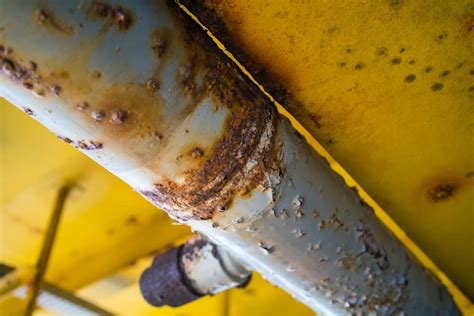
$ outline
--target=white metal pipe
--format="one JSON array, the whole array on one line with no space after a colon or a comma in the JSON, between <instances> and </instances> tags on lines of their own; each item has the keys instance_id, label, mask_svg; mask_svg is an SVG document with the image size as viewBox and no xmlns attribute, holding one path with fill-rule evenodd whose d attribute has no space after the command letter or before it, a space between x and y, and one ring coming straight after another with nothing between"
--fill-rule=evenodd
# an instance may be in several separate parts
<instances>
[{"instance_id":1,"label":"white metal pipe","mask_svg":"<svg viewBox=\"0 0 474 316\"><path fill-rule=\"evenodd\" d=\"M203 34L175 12L171 5L160 1L49 1L46 7L35 1L4 1L0 1L0 64L0 94L126 182L157 206L167 211L170 216L204 234L236 255L250 267L321 314L353 314L458 315L459 311L445 287L422 267L381 223L354 191L318 156L284 119L278 116L272 104L242 77Z\"/></svg>"}]
</instances>

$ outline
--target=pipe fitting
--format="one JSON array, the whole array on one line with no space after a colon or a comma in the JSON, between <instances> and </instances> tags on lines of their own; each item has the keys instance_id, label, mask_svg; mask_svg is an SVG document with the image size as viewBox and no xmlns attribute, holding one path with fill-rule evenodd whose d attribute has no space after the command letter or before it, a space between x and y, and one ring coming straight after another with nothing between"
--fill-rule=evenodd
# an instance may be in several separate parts
<instances>
[{"instance_id":1,"label":"pipe fitting","mask_svg":"<svg viewBox=\"0 0 474 316\"><path fill-rule=\"evenodd\" d=\"M205 295L213 295L231 288L244 287L250 282L251 273L226 251L200 237L196 237L177 247L170 249L164 253L157 256L150 267L144 271L140 279L140 286L141 292L146 301L154 306L167 306L177 307L195 300Z\"/></svg>"}]
</instances>

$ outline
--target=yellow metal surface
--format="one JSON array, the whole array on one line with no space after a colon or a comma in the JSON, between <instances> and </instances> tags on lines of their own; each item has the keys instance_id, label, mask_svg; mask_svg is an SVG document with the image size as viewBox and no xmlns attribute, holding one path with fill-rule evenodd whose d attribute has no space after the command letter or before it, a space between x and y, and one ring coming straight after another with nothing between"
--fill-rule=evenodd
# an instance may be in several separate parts
<instances>
[{"instance_id":1,"label":"yellow metal surface","mask_svg":"<svg viewBox=\"0 0 474 316\"><path fill-rule=\"evenodd\" d=\"M209 0L190 5L191 12L195 13L254 76L304 126L403 229L470 298L474 297L474 242L472 228L474 223L473 156L474 140L473 135L474 71L473 52L474 4L470 1L323 1ZM275 81L288 89L288 95L275 88ZM215 17L223 23L216 23Z\"/></svg>"}]
</instances>

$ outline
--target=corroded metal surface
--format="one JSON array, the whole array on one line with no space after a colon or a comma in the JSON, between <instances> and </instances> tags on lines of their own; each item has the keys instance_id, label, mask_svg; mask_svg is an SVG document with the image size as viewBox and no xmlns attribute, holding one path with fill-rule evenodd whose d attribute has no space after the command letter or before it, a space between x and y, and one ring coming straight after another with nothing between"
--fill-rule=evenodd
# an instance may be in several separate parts
<instances>
[{"instance_id":1,"label":"corroded metal surface","mask_svg":"<svg viewBox=\"0 0 474 316\"><path fill-rule=\"evenodd\" d=\"M474 204L472 148L474 144L472 133L474 86L473 30L474 6L471 0L436 1L430 0L404 1L379 0L357 1L294 1L290 4L286 1L248 0L208 0L198 1L180 0L222 43L265 89L293 115L344 168L403 230L434 262L439 269L425 257L420 259L442 277L461 306L468 306L474 298L474 255L471 234L474 218L472 208ZM456 285L450 284L443 276L444 272Z\"/></svg>"},{"instance_id":2,"label":"corroded metal surface","mask_svg":"<svg viewBox=\"0 0 474 316\"><path fill-rule=\"evenodd\" d=\"M430 315L438 311L454 314L458 312L448 292L409 255L399 241L387 231L355 191L350 189L306 143L285 120L277 115L273 105L242 77L205 36L162 2L120 1L120 6L96 2L75 4L67 2L48 3L48 15L71 26L71 36L60 35L38 23L35 12L45 9L32 2L11 2L2 3L0 94L48 127L67 143L73 145L125 181L172 217L189 225L239 256L241 260L315 310L334 314L361 313ZM124 15L130 14L130 25Z\"/></svg>"},{"instance_id":3,"label":"corroded metal surface","mask_svg":"<svg viewBox=\"0 0 474 316\"><path fill-rule=\"evenodd\" d=\"M357 314L390 315L403 314L410 315L459 314L447 289L418 263L403 246L376 218L372 209L361 200L355 190L346 186L343 179L329 169L326 161L313 153L304 140L295 134L288 122L281 121L277 129L277 146L282 150L279 166L282 172L279 178L263 191L255 190L250 193L251 202L240 198L235 200L236 212L223 214L212 223L204 221L189 223L196 229L208 235L214 242L232 248L239 258L258 271L272 283L281 286L313 309L324 314Z\"/></svg>"},{"instance_id":4,"label":"corroded metal surface","mask_svg":"<svg viewBox=\"0 0 474 316\"><path fill-rule=\"evenodd\" d=\"M87 65L106 54L121 61L121 54L132 54L133 50L118 46L114 52L96 42L96 51L89 46L103 36L105 27L110 27L108 20L92 24L99 24L98 35L91 32L76 37L89 37L90 44L73 47L64 47L64 59L36 58L26 58L16 52L22 48L3 47L1 59L2 73L10 80L9 84L19 84L35 96L45 98L34 100L47 107L46 112L54 116L53 111L73 110L68 116L64 127L74 126L74 119L84 122L79 126L89 137L64 135L61 126L57 133L59 138L84 151L96 151L90 156L107 164L121 174L129 167L123 164L141 166L139 173L160 171L161 177L144 189L142 182L134 187L154 203L167 210L176 218L210 218L217 211L224 209L230 204L235 193L248 191L259 181L271 162L273 140L274 110L267 101L245 84L237 84L238 80L231 69L217 58L215 53L196 48L200 39L190 33L165 40L158 36L173 27L154 27L147 37L141 36L141 44L150 48L150 59L145 61L136 60L137 66L154 68L142 81L132 82L114 77L119 69L87 69ZM92 7L75 8L78 15L88 17L94 12L113 9L108 5L93 2ZM24 111L41 121L47 119L29 107ZM123 151L126 162L116 160L111 152ZM209 131L196 131L197 126L204 122L211 127ZM212 119L203 116L209 109L216 115ZM176 74L174 81L171 76L160 78L172 70ZM14 46L28 45L33 43L23 43L13 40ZM128 141L130 146L119 148L117 142L123 143ZM7 35L6 44L15 30L11 30ZM82 43L77 39L70 39L78 45ZM62 108L51 109L52 103ZM45 33L54 40L55 34ZM176 18L169 17L175 23ZM258 101L260 106L253 106ZM164 167L171 164L171 168Z\"/></svg>"}]
</instances>

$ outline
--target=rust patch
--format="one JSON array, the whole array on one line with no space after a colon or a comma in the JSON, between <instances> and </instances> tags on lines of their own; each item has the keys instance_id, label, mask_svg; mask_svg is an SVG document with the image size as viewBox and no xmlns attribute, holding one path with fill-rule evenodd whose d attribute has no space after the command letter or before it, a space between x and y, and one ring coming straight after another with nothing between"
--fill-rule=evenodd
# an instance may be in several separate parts
<instances>
[{"instance_id":1,"label":"rust patch","mask_svg":"<svg viewBox=\"0 0 474 316\"><path fill-rule=\"evenodd\" d=\"M162 58L164 55L166 51L170 36L169 36L168 32L166 32L159 30L153 30L150 34L150 46L153 52L154 56L158 58Z\"/></svg>"},{"instance_id":2,"label":"rust patch","mask_svg":"<svg viewBox=\"0 0 474 316\"><path fill-rule=\"evenodd\" d=\"M463 22L462 27L461 34L465 36L469 35L474 29L474 14L470 13L466 13L463 18Z\"/></svg>"},{"instance_id":3,"label":"rust patch","mask_svg":"<svg viewBox=\"0 0 474 316\"><path fill-rule=\"evenodd\" d=\"M28 107L23 107L23 111L27 114L31 116L35 114L34 113L32 109Z\"/></svg>"},{"instance_id":4,"label":"rust patch","mask_svg":"<svg viewBox=\"0 0 474 316\"><path fill-rule=\"evenodd\" d=\"M415 196L421 197L424 203L441 203L449 200L456 199L456 197L460 196L463 190L468 189L472 186L472 182L470 178L466 176L465 170L459 170L455 171L451 171L428 177L422 181L414 192Z\"/></svg>"},{"instance_id":5,"label":"rust patch","mask_svg":"<svg viewBox=\"0 0 474 316\"><path fill-rule=\"evenodd\" d=\"M121 6L113 6L103 1L92 1L90 5L86 10L86 15L95 19L106 21L103 30L104 30L111 25L115 25L118 32L122 32L128 30L133 24L134 20L132 12L128 9Z\"/></svg>"},{"instance_id":6,"label":"rust patch","mask_svg":"<svg viewBox=\"0 0 474 316\"><path fill-rule=\"evenodd\" d=\"M125 31L130 28L133 22L131 11L119 6L112 11L113 18L115 22L118 31Z\"/></svg>"},{"instance_id":7,"label":"rust patch","mask_svg":"<svg viewBox=\"0 0 474 316\"><path fill-rule=\"evenodd\" d=\"M112 7L107 3L102 1L96 1L94 0L88 8L87 7L86 14L89 16L94 17L100 19L106 19L110 16L111 16L112 11Z\"/></svg>"},{"instance_id":8,"label":"rust patch","mask_svg":"<svg viewBox=\"0 0 474 316\"><path fill-rule=\"evenodd\" d=\"M77 148L79 148L85 150L96 150L104 148L102 142L94 141L90 140L90 141L79 140L78 142L72 142L73 145Z\"/></svg>"},{"instance_id":9,"label":"rust patch","mask_svg":"<svg viewBox=\"0 0 474 316\"><path fill-rule=\"evenodd\" d=\"M132 215L128 217L125 222L126 225L136 225L138 224L138 220L136 216Z\"/></svg>"},{"instance_id":10,"label":"rust patch","mask_svg":"<svg viewBox=\"0 0 474 316\"><path fill-rule=\"evenodd\" d=\"M69 138L64 136L58 135L57 134L57 138L63 141L68 144L70 144L74 142Z\"/></svg>"},{"instance_id":11,"label":"rust patch","mask_svg":"<svg viewBox=\"0 0 474 316\"><path fill-rule=\"evenodd\" d=\"M93 71L91 75L92 78L95 79L101 79L102 77L102 75L100 71Z\"/></svg>"},{"instance_id":12,"label":"rust patch","mask_svg":"<svg viewBox=\"0 0 474 316\"><path fill-rule=\"evenodd\" d=\"M57 19L51 11L44 8L39 8L34 11L34 18L37 23L45 27L47 27L60 32L61 33L69 36L72 35L74 30L73 27Z\"/></svg>"},{"instance_id":13,"label":"rust patch","mask_svg":"<svg viewBox=\"0 0 474 316\"><path fill-rule=\"evenodd\" d=\"M99 111L95 111L91 112L91 116L92 118L95 122L99 122L105 119L106 115L106 113L102 110L97 110Z\"/></svg>"},{"instance_id":14,"label":"rust patch","mask_svg":"<svg viewBox=\"0 0 474 316\"><path fill-rule=\"evenodd\" d=\"M62 89L59 85L55 84L52 84L48 86L49 91L53 94L53 95L58 96L61 94L62 90Z\"/></svg>"},{"instance_id":15,"label":"rust patch","mask_svg":"<svg viewBox=\"0 0 474 316\"><path fill-rule=\"evenodd\" d=\"M309 114L308 116L312 122L313 122L315 127L319 129L320 128L322 127L320 121L322 118L322 116L318 114Z\"/></svg>"},{"instance_id":16,"label":"rust patch","mask_svg":"<svg viewBox=\"0 0 474 316\"><path fill-rule=\"evenodd\" d=\"M357 228L356 231L360 234L359 237L364 243L365 252L377 259L377 264L380 269L384 270L388 268L389 264L386 253L383 248L381 248L374 235L370 230L368 226L362 224L362 227Z\"/></svg>"},{"instance_id":17,"label":"rust patch","mask_svg":"<svg viewBox=\"0 0 474 316\"><path fill-rule=\"evenodd\" d=\"M201 148L197 147L194 147L190 152L191 157L195 159L197 159L203 157L204 153L204 152Z\"/></svg>"},{"instance_id":18,"label":"rust patch","mask_svg":"<svg viewBox=\"0 0 474 316\"><path fill-rule=\"evenodd\" d=\"M79 102L81 103L77 104L76 108L80 111L86 111L84 110L88 109L89 105L88 102Z\"/></svg>"},{"instance_id":19,"label":"rust patch","mask_svg":"<svg viewBox=\"0 0 474 316\"><path fill-rule=\"evenodd\" d=\"M34 95L38 97L44 97L47 90L53 95L59 95L62 90L57 84L48 84L39 73L37 64L32 61L25 61L19 58L14 55L12 49L0 44L0 75L6 76L8 78L12 81L17 83L29 91Z\"/></svg>"},{"instance_id":20,"label":"rust patch","mask_svg":"<svg viewBox=\"0 0 474 316\"><path fill-rule=\"evenodd\" d=\"M196 56L192 55L179 69L177 76L177 80L178 86L183 87L184 92L188 94L195 95L196 91L196 86L194 80L196 73Z\"/></svg>"},{"instance_id":21,"label":"rust patch","mask_svg":"<svg viewBox=\"0 0 474 316\"><path fill-rule=\"evenodd\" d=\"M160 84L157 80L153 79L151 79L147 81L146 85L146 89L149 94L153 94L160 89Z\"/></svg>"},{"instance_id":22,"label":"rust patch","mask_svg":"<svg viewBox=\"0 0 474 316\"><path fill-rule=\"evenodd\" d=\"M119 110L114 110L111 115L109 122L116 125L120 125L120 124L124 123L128 116L128 112L124 111L125 110L117 109Z\"/></svg>"},{"instance_id":23,"label":"rust patch","mask_svg":"<svg viewBox=\"0 0 474 316\"><path fill-rule=\"evenodd\" d=\"M240 74L231 63L224 63L227 59L194 24L186 22L188 51L193 52L182 65L177 74L177 82L185 92L202 93L216 102L231 109L231 113L227 119L221 138L210 148L206 148L206 155L197 167L186 172L183 184L178 184L172 179L163 179L155 183L154 188L139 192L153 203L165 210L173 217L181 220L196 219L210 219L229 208L238 192L251 190L264 182L265 178L272 173L278 174L277 162L279 157L275 138L276 112L272 104L252 85L239 78ZM205 91L197 91L194 79L198 70L203 72L205 84ZM205 153L195 148L187 152L197 158Z\"/></svg>"},{"instance_id":24,"label":"rust patch","mask_svg":"<svg viewBox=\"0 0 474 316\"><path fill-rule=\"evenodd\" d=\"M444 184L439 184L429 189L428 192L429 199L433 201L434 202L439 202L447 199L451 197L452 197L456 190L457 189L455 184L446 183Z\"/></svg>"},{"instance_id":25,"label":"rust patch","mask_svg":"<svg viewBox=\"0 0 474 316\"><path fill-rule=\"evenodd\" d=\"M103 143L98 141L88 140L90 141L83 140L75 141L68 137L61 135L56 135L58 139L59 139L63 141L68 144L70 144L76 148L78 149L89 150L98 150L103 148Z\"/></svg>"}]
</instances>

